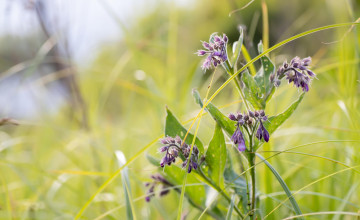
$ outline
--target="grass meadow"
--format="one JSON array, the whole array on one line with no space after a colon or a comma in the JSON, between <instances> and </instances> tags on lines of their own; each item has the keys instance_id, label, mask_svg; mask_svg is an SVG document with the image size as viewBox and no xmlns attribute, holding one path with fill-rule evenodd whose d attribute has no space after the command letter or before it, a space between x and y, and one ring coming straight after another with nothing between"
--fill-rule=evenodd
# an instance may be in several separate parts
<instances>
[{"instance_id":1,"label":"grass meadow","mask_svg":"<svg viewBox=\"0 0 360 220\"><path fill-rule=\"evenodd\" d=\"M200 40L206 40L212 32L226 33L232 43L238 38L237 26L241 24L245 31L244 44L250 53L241 62L245 64L257 56L257 44L262 41L266 50L281 42L309 30L329 25L348 23L302 36L271 51L268 55L277 66L295 56L312 56L312 69L318 76L313 81L310 90L296 111L271 137L270 141L258 150L276 169L291 191L306 219L360 219L360 57L360 38L358 25L350 23L358 21L360 14L360 3L355 0L253 1L244 8L248 1L207 1L201 0L184 5L174 1L155 1L154 7L140 15L129 27L117 18L118 14L111 8L106 9L116 22L123 35L118 41L103 46L95 52L96 56L92 62L78 68L76 76L79 90L83 100L82 105L66 104L54 114L43 114L38 119L16 119L20 125L7 124L0 127L0 219L179 219L178 210L180 201L182 205L182 219L212 219L212 217L193 207L186 198L182 201L178 191L172 190L164 197L154 196L149 203L145 201L147 189L143 183L151 181L150 175L163 172L161 168L150 163L149 155L160 160L159 140L163 137L167 105L187 130L201 110L192 97L192 89L196 88L204 98L210 84L209 97L225 83L228 77L221 68L204 72L201 68L202 59L194 54L201 46ZM283 219L294 215L293 209L282 187L263 162L256 165L257 190L262 217L269 219ZM226 116L231 112L242 111L244 107L234 85L230 82L211 100ZM283 83L267 106L267 114L274 115L286 109L300 94L297 89ZM199 128L196 122L189 132L196 133L206 148L212 137L215 123L209 114L204 111ZM226 135L227 151L236 162L236 149ZM187 177L196 179L197 184L187 184L187 188L207 185L191 172ZM229 203L219 202L218 209L226 213ZM227 219L240 219L235 212ZM251 66L258 69L260 62L256 61ZM181 184L173 187L181 191Z\"/></svg>"}]
</instances>

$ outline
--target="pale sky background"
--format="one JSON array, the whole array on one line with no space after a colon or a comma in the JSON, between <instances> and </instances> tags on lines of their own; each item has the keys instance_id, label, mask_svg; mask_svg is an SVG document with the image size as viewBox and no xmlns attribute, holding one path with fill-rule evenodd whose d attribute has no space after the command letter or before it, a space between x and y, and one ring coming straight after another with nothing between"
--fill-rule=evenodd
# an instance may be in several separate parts
<instances>
[{"instance_id":1,"label":"pale sky background","mask_svg":"<svg viewBox=\"0 0 360 220\"><path fill-rule=\"evenodd\" d=\"M59 27L53 27L60 30L60 35L65 35L69 42L70 53L78 68L85 68L91 64L92 60L96 57L102 46L114 42L121 40L122 32L117 20L118 18L127 28L136 22L139 17L143 16L152 11L160 1L158 0L42 0L51 2L50 17L54 19L55 23ZM0 118L5 117L12 117L18 119L33 120L37 120L48 114L55 114L65 102L64 94L66 93L63 88L55 83L45 89L35 86L32 79L24 79L20 77L13 78L0 81ZM24 36L39 29L38 21L34 12L26 8L26 4L32 0L0 0L0 36L7 35L13 35ZM168 2L174 1L176 7L181 7L188 8L192 5L193 1L189 0L164 0Z\"/></svg>"},{"instance_id":2,"label":"pale sky background","mask_svg":"<svg viewBox=\"0 0 360 220\"><path fill-rule=\"evenodd\" d=\"M95 55L93 52L96 52L99 46L107 42L118 41L121 37L121 29L117 23L116 19L119 19L124 25L128 27L135 22L137 18L142 16L154 9L158 0L43 0L46 1L51 1L53 5L51 12L55 17L61 15L61 27L64 31L68 32L68 36L70 41L70 48L75 49L72 52L73 58L77 61L89 61L88 59ZM0 0L0 35L7 34L23 35L37 27L37 20L32 11L24 9L24 2L30 0ZM176 7L189 7L192 1L188 0L175 0ZM116 17L115 19L105 7L109 7Z\"/></svg>"}]
</instances>

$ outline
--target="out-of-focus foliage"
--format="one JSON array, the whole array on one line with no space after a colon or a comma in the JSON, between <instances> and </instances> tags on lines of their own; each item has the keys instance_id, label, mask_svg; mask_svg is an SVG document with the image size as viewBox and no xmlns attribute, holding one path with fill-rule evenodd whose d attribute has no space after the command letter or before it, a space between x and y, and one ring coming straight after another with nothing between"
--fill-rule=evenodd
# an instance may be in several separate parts
<instances>
[{"instance_id":1,"label":"out-of-focus foliage","mask_svg":"<svg viewBox=\"0 0 360 220\"><path fill-rule=\"evenodd\" d=\"M160 1L154 11L146 12L133 26L126 29L120 24L125 36L117 43L103 47L96 59L86 68L78 70L79 87L85 101L88 114L89 129L82 129L78 120L70 118L64 112L72 111L72 106L66 106L57 115L46 116L40 121L22 122L16 127L9 125L0 127L0 219L72 219L98 190L119 168L115 150L123 151L127 161L132 161L128 168L133 209L138 219L175 219L179 195L175 190L165 197L156 197L146 204L144 182L150 181L149 176L159 170L147 162L145 154L139 151L164 133L166 104L183 123L194 116L200 110L193 100L191 92L194 86L203 95L210 83L209 72L203 73L200 67L201 59L194 54L201 45L200 40L206 40L212 32L225 32L233 43L238 37L237 25L242 25L246 28L244 43L249 50L251 57L257 55L257 46L263 34L261 0L254 1L250 6L229 16L230 12L246 5L246 1L201 1L191 3L186 7L179 7L166 1ZM359 143L352 141L360 139L360 113L359 32L357 27L346 33L350 26L317 33L297 40L268 54L277 65L297 55L301 57L309 56L313 57L318 80L314 80L309 93L292 117L273 134L271 141L260 148L260 153L266 157L283 150L303 144L307 146L294 150L302 152L284 152L269 160L278 171L291 190L295 191L325 176L345 168L331 160L335 160L354 167L359 164ZM317 27L329 24L355 21L360 15L360 4L356 1L310 1L278 1L266 1L269 14L269 32L270 46L297 33ZM351 169L311 185L295 195L303 213L326 211L342 211L357 212L360 207L359 174ZM119 175L94 198L82 215L86 219L93 219L106 214L105 219L126 219L126 203L123 183ZM287 197L266 166L262 164L257 167L257 172L264 214L268 213ZM282 84L269 104L267 114L275 115L287 108L298 96L296 89L285 93ZM238 93L228 85L214 100L224 114L240 110L240 104L228 101L239 99ZM209 143L215 126L210 116L206 115L202 120L199 136L203 143ZM291 207L287 203L271 215L271 220L289 216ZM185 201L183 209L190 219L198 218L200 212ZM226 79L218 68L210 93L214 92ZM148 148L148 153L158 158L157 143ZM9 68L7 61L0 59L0 71ZM340 41L329 45L323 42ZM184 123L185 128L189 128L189 123ZM231 153L231 144L226 144Z\"/></svg>"}]
</instances>

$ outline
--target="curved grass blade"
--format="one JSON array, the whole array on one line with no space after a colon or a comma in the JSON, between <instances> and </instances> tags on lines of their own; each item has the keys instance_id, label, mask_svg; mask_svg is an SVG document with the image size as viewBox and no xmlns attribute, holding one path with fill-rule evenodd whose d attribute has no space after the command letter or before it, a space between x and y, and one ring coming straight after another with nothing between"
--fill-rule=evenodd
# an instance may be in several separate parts
<instances>
[{"instance_id":1,"label":"curved grass blade","mask_svg":"<svg viewBox=\"0 0 360 220\"><path fill-rule=\"evenodd\" d=\"M293 216L283 219L284 220L289 220L294 219L300 217L308 216L323 215L341 215L356 216L360 217L360 213L348 212L331 211L326 211L328 212L323 212L307 213L300 216Z\"/></svg>"},{"instance_id":2,"label":"curved grass blade","mask_svg":"<svg viewBox=\"0 0 360 220\"><path fill-rule=\"evenodd\" d=\"M194 133L193 137L189 154L190 156L192 153L194 144L195 144L197 136L197 134L200 124L205 106L203 106L200 111L196 117L193 121L193 125L198 118L198 123ZM182 209L185 191L185 189L187 178L187 172L185 172L185 173L182 186L180 198L178 211L177 216L177 220L180 220L181 216ZM214 79L215 73L213 73L212 76L211 80L206 93L205 100L206 100L209 94L210 89L212 85ZM187 163L186 170L188 170L190 163ZM184 138L186 138L186 137L189 133L190 128L187 132ZM211 41L211 36L210 39L209 41ZM201 152L200 148L199 151Z\"/></svg>"},{"instance_id":3,"label":"curved grass blade","mask_svg":"<svg viewBox=\"0 0 360 220\"><path fill-rule=\"evenodd\" d=\"M236 195L232 195L230 206L229 208L226 216L226 220L231 220L231 216L234 208L235 196Z\"/></svg>"},{"instance_id":4,"label":"curved grass blade","mask_svg":"<svg viewBox=\"0 0 360 220\"><path fill-rule=\"evenodd\" d=\"M89 199L79 211L76 215L74 219L76 220L80 218L91 203L97 195L105 189L121 172L122 170L130 164L144 152L154 144L158 142L160 138L164 137L163 136L163 135L154 140L144 147L139 151L132 157L122 166L105 181L98 189Z\"/></svg>"},{"instance_id":5,"label":"curved grass blade","mask_svg":"<svg viewBox=\"0 0 360 220\"><path fill-rule=\"evenodd\" d=\"M181 218L183 202L185 194L185 188L188 174L186 171L183 178L183 181L180 198L179 202L179 206L177 216L177 220L180 220ZM202 110L203 112L204 108L202 108L199 114L200 114L200 116L195 132L192 140L191 147L189 155L191 155L193 150L193 146L194 146L196 140L197 134L201 120L202 114ZM187 171L190 164L191 163L187 163L186 169ZM200 149L199 150L200 152Z\"/></svg>"},{"instance_id":6,"label":"curved grass blade","mask_svg":"<svg viewBox=\"0 0 360 220\"><path fill-rule=\"evenodd\" d=\"M360 209L360 206L356 204L352 203L345 199L344 199L334 196L328 194L315 192L311 191L303 191L298 193L298 194L305 195L310 195L314 196L323 197L327 199L330 199L338 201L350 206L354 207L352 208ZM273 197L281 195L281 196L286 195L285 192L281 191L282 192L275 192L268 194L264 194L261 196L260 197L261 200L268 197L273 198ZM294 192L296 191L292 191L292 193Z\"/></svg>"},{"instance_id":7,"label":"curved grass blade","mask_svg":"<svg viewBox=\"0 0 360 220\"><path fill-rule=\"evenodd\" d=\"M323 177L316 180L308 184L292 194L292 196L300 192L306 188L312 185L330 177L340 173L345 172L343 171L353 170L358 167L360 167L360 165L359 165L343 169L339 171L335 172ZM289 199L289 196L288 198L284 200L270 212L263 218L265 219L275 211ZM301 216L303 215L298 215Z\"/></svg>"},{"instance_id":8,"label":"curved grass blade","mask_svg":"<svg viewBox=\"0 0 360 220\"><path fill-rule=\"evenodd\" d=\"M298 204L297 203L290 190L283 179L282 179L280 175L272 165L259 154L257 152L256 154L268 167L274 175L278 181L288 197L289 200L293 207L296 214L300 216L302 215L302 213ZM305 218L299 217L299 219L303 219Z\"/></svg>"},{"instance_id":9,"label":"curved grass blade","mask_svg":"<svg viewBox=\"0 0 360 220\"><path fill-rule=\"evenodd\" d=\"M124 190L125 199L126 205L126 209L127 219L129 220L136 219L135 211L134 210L134 206L132 200L131 190L130 185L130 181L128 173L128 167L125 167L121 172L122 182ZM114 152L118 161L119 167L121 167L126 163L126 159L124 153L118 150Z\"/></svg>"}]
</instances>

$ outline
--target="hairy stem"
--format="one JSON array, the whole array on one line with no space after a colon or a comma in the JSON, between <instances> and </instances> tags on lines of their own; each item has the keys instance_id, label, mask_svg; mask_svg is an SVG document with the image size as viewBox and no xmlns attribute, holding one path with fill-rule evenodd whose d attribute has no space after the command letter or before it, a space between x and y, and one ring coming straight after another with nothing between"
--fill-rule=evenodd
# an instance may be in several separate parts
<instances>
[{"instance_id":1,"label":"hairy stem","mask_svg":"<svg viewBox=\"0 0 360 220\"><path fill-rule=\"evenodd\" d=\"M218 186L208 177L204 174L201 168L202 167L199 167L198 172L200 175L201 176L207 181L207 183L217 190L230 204L231 202L231 200L229 196ZM244 216L235 204L234 206L235 210L237 213L241 218L242 219L244 219Z\"/></svg>"}]
</instances>

